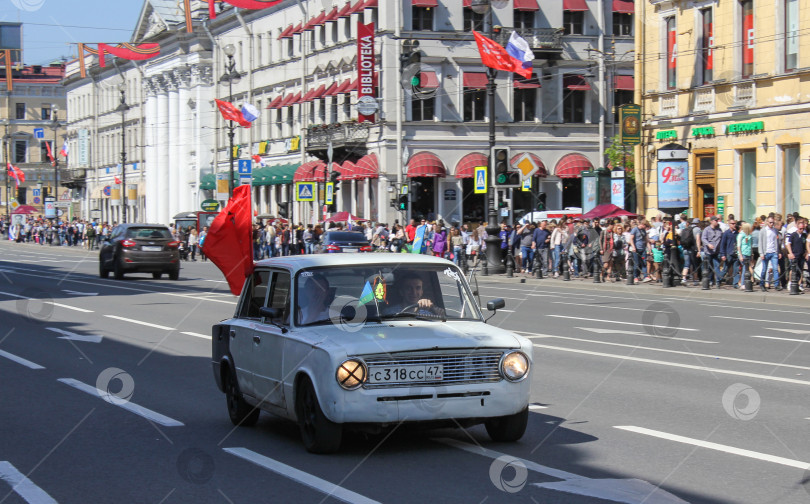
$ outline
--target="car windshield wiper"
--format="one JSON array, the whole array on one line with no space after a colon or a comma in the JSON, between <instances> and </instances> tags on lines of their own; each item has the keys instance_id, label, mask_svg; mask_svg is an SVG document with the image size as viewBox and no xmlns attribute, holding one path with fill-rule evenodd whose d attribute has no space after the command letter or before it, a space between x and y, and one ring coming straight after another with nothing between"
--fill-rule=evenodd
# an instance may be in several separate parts
<instances>
[{"instance_id":1,"label":"car windshield wiper","mask_svg":"<svg viewBox=\"0 0 810 504\"><path fill-rule=\"evenodd\" d=\"M398 313L384 316L386 319L407 318L411 318L419 320L428 321L438 321L447 322L445 317L421 315L417 313L409 312L400 312Z\"/></svg>"}]
</instances>

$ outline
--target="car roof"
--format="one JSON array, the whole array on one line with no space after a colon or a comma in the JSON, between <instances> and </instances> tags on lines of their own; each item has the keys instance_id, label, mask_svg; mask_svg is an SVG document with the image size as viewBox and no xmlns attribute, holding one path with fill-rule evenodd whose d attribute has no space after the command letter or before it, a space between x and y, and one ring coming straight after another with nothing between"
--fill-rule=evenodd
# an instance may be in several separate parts
<instances>
[{"instance_id":1,"label":"car roof","mask_svg":"<svg viewBox=\"0 0 810 504\"><path fill-rule=\"evenodd\" d=\"M407 265L433 265L448 266L454 264L450 261L437 257L418 254L374 253L345 253L343 254L313 254L277 257L261 260L256 263L256 267L271 267L275 266L289 269L295 272L299 270L314 267L330 267L366 265L372 264Z\"/></svg>"},{"instance_id":2,"label":"car roof","mask_svg":"<svg viewBox=\"0 0 810 504\"><path fill-rule=\"evenodd\" d=\"M168 229L168 226L161 224L139 223L121 223L116 226L126 228L134 227L157 228L163 228Z\"/></svg>"}]
</instances>

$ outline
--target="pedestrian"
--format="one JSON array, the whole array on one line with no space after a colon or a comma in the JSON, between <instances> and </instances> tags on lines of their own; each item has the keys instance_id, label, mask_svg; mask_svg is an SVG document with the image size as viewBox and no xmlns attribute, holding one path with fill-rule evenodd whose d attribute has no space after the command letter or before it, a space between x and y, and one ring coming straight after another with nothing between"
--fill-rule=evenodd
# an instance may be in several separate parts
<instances>
[{"instance_id":1,"label":"pedestrian","mask_svg":"<svg viewBox=\"0 0 810 504\"><path fill-rule=\"evenodd\" d=\"M532 248L535 255L535 262L540 268L543 276L548 276L549 258L549 250L551 239L551 233L548 229L548 221L543 219L533 233Z\"/></svg>"},{"instance_id":2,"label":"pedestrian","mask_svg":"<svg viewBox=\"0 0 810 504\"><path fill-rule=\"evenodd\" d=\"M269 221L265 228L264 232L265 240L265 249L264 253L265 257L275 257L275 248L276 228Z\"/></svg>"},{"instance_id":3,"label":"pedestrian","mask_svg":"<svg viewBox=\"0 0 810 504\"><path fill-rule=\"evenodd\" d=\"M721 284L728 282L727 276L731 276L731 285L735 287L739 284L739 279L740 272L737 251L737 236L739 233L739 227L735 218L731 214L728 219L727 230L723 232L718 252L720 256L721 266L720 280Z\"/></svg>"},{"instance_id":4,"label":"pedestrian","mask_svg":"<svg viewBox=\"0 0 810 504\"><path fill-rule=\"evenodd\" d=\"M741 227L741 231L737 236L737 256L741 266L744 270L741 269L740 282L734 286L736 288L740 288L744 287L744 276L747 271L752 276L753 265L752 261L753 246L752 226L749 222L744 222Z\"/></svg>"},{"instance_id":5,"label":"pedestrian","mask_svg":"<svg viewBox=\"0 0 810 504\"><path fill-rule=\"evenodd\" d=\"M760 252L763 258L760 279L760 287L763 292L767 291L766 284L768 277L769 265L772 270L776 290L781 290L781 283L778 282L778 262L781 257L779 242L779 234L775 227L775 218L769 215L766 219L766 225L760 232L759 240Z\"/></svg>"},{"instance_id":6,"label":"pedestrian","mask_svg":"<svg viewBox=\"0 0 810 504\"><path fill-rule=\"evenodd\" d=\"M633 270L633 274L634 282L640 281L647 282L651 281L647 269L646 261L647 255L648 240L646 230L646 222L642 219L631 231L631 241L630 246L634 265Z\"/></svg>"},{"instance_id":7,"label":"pedestrian","mask_svg":"<svg viewBox=\"0 0 810 504\"><path fill-rule=\"evenodd\" d=\"M192 262L197 262L196 257L198 246L199 239L197 231L195 226L189 226L188 238L188 242L189 250Z\"/></svg>"},{"instance_id":8,"label":"pedestrian","mask_svg":"<svg viewBox=\"0 0 810 504\"><path fill-rule=\"evenodd\" d=\"M438 257L444 257L448 247L448 243L447 232L444 227L440 227L437 223L433 227L433 241L432 250L433 256Z\"/></svg>"},{"instance_id":9,"label":"pedestrian","mask_svg":"<svg viewBox=\"0 0 810 504\"><path fill-rule=\"evenodd\" d=\"M520 253L522 261L522 271L531 275L533 266L532 262L533 256L533 238L534 226L532 222L527 222L518 228L517 233L520 238Z\"/></svg>"},{"instance_id":10,"label":"pedestrian","mask_svg":"<svg viewBox=\"0 0 810 504\"><path fill-rule=\"evenodd\" d=\"M292 234L290 230L290 225L285 224L282 231L281 236L281 256L290 256L290 250L291 236Z\"/></svg>"},{"instance_id":11,"label":"pedestrian","mask_svg":"<svg viewBox=\"0 0 810 504\"><path fill-rule=\"evenodd\" d=\"M798 284L800 290L803 290L803 273L807 251L806 247L808 238L806 228L807 220L800 217L796 222L795 230L786 236L786 247L790 264L790 281Z\"/></svg>"},{"instance_id":12,"label":"pedestrian","mask_svg":"<svg viewBox=\"0 0 810 504\"><path fill-rule=\"evenodd\" d=\"M656 240L652 248L653 264L652 272L650 276L654 282L659 283L663 281L661 276L664 254L661 239Z\"/></svg>"},{"instance_id":13,"label":"pedestrian","mask_svg":"<svg viewBox=\"0 0 810 504\"><path fill-rule=\"evenodd\" d=\"M614 222L607 221L600 234L600 246L602 253L600 259L602 263L602 281L606 281L609 279L615 282L615 279L612 274L613 270L613 257L615 240L614 237Z\"/></svg>"},{"instance_id":14,"label":"pedestrian","mask_svg":"<svg viewBox=\"0 0 810 504\"><path fill-rule=\"evenodd\" d=\"M550 245L552 249L554 277L556 278L559 276L560 266L560 262L562 254L569 237L567 223L562 219L559 224L552 232L551 237Z\"/></svg>"},{"instance_id":15,"label":"pedestrian","mask_svg":"<svg viewBox=\"0 0 810 504\"><path fill-rule=\"evenodd\" d=\"M460 257L462 250L464 246L463 242L463 238L458 227L452 227L450 234L449 246L452 251L452 259L455 265L459 266Z\"/></svg>"},{"instance_id":16,"label":"pedestrian","mask_svg":"<svg viewBox=\"0 0 810 504\"><path fill-rule=\"evenodd\" d=\"M314 226L309 223L303 233L303 239L305 246L305 254L314 254L315 241L314 230Z\"/></svg>"},{"instance_id":17,"label":"pedestrian","mask_svg":"<svg viewBox=\"0 0 810 504\"><path fill-rule=\"evenodd\" d=\"M198 241L200 253L201 258L203 262L207 261L204 251L204 242L208 232L208 227L204 226L202 230L198 236Z\"/></svg>"},{"instance_id":18,"label":"pedestrian","mask_svg":"<svg viewBox=\"0 0 810 504\"><path fill-rule=\"evenodd\" d=\"M722 237L722 232L719 226L719 216L711 216L709 226L704 229L701 235L701 241L703 245L701 252L703 261L708 263L703 272L708 271L711 284L712 275L714 278L714 285L719 288L721 284L722 277L721 272L720 245Z\"/></svg>"}]
</instances>

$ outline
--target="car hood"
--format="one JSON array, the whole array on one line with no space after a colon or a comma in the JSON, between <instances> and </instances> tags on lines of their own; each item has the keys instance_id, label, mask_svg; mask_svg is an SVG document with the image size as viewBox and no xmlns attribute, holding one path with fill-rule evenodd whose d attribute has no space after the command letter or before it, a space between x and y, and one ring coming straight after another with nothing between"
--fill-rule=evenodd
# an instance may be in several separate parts
<instances>
[{"instance_id":1,"label":"car hood","mask_svg":"<svg viewBox=\"0 0 810 504\"><path fill-rule=\"evenodd\" d=\"M520 348L520 341L515 333L479 322L442 322L407 320L400 320L391 322L366 324L360 328L341 328L337 326L318 328L317 346L335 346L342 347L348 355L363 355L396 352L449 349L500 348Z\"/></svg>"}]
</instances>

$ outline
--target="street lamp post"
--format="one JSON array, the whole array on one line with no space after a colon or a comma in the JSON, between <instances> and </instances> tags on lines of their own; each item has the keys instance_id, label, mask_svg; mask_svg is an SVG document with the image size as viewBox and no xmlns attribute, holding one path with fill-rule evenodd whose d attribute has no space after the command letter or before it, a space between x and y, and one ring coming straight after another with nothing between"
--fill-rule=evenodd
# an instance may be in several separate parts
<instances>
[{"instance_id":1,"label":"street lamp post","mask_svg":"<svg viewBox=\"0 0 810 504\"><path fill-rule=\"evenodd\" d=\"M10 163L8 148L8 142L9 138L8 129L8 120L4 119L2 121L4 126L3 147L3 159L6 163L5 170L6 175L5 180L5 190L6 216L10 223L10 174L8 170L8 166Z\"/></svg>"},{"instance_id":2,"label":"street lamp post","mask_svg":"<svg viewBox=\"0 0 810 504\"><path fill-rule=\"evenodd\" d=\"M495 202L496 192L493 179L489 184L487 192L488 201L487 222L486 230L487 234L486 243L486 264L487 268L482 273L504 273L504 268L501 262L501 254L500 241ZM496 87L495 78L498 70L487 67L488 126L489 130L489 159L488 163L491 171L494 164L492 153L496 143L495 120L495 95ZM472 0L471 9L478 14L487 14L488 20L488 37L492 40L494 33L494 18L492 10L491 0Z\"/></svg>"},{"instance_id":3,"label":"street lamp post","mask_svg":"<svg viewBox=\"0 0 810 504\"><path fill-rule=\"evenodd\" d=\"M127 194L126 171L126 163L127 159L126 154L125 112L130 108L126 103L126 98L125 94L126 86L124 82L119 83L120 99L120 103L116 110L121 111L121 122L122 138L121 153L122 179L122 204L121 223L127 223L127 217L128 203Z\"/></svg>"},{"instance_id":4,"label":"street lamp post","mask_svg":"<svg viewBox=\"0 0 810 504\"><path fill-rule=\"evenodd\" d=\"M239 74L236 70L234 58L235 48L233 44L228 44L222 49L227 57L228 61L225 67L225 72L220 79L220 83L228 82L229 96L229 102L233 103L233 92L232 87L234 83L238 83L241 78ZM233 198L234 180L234 142L235 128L233 120L228 120L229 154L229 198Z\"/></svg>"},{"instance_id":5,"label":"street lamp post","mask_svg":"<svg viewBox=\"0 0 810 504\"><path fill-rule=\"evenodd\" d=\"M58 106L54 103L51 108L52 112L52 127L54 131L53 153L56 153L56 151L58 140L58 130L59 126L58 115ZM53 163L54 169L54 188L53 190L54 206L58 200L58 172L59 162L58 155L55 154ZM55 211L54 214L54 222L57 222L57 216Z\"/></svg>"}]
</instances>

